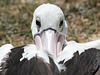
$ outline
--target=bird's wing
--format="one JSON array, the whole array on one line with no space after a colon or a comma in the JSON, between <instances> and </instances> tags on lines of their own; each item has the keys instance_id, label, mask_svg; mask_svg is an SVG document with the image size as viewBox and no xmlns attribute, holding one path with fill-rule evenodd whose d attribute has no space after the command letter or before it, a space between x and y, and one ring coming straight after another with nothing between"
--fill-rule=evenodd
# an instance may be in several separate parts
<instances>
[{"instance_id":1,"label":"bird's wing","mask_svg":"<svg viewBox=\"0 0 100 75\"><path fill-rule=\"evenodd\" d=\"M59 72L58 67L56 62L55 64L55 61L51 58L53 57L49 57L49 54L43 50L38 50L36 49L36 45L32 44L27 44L29 45L17 47L12 49L11 50L9 54L9 58L6 59L6 63L3 63L1 67L2 67L2 70L0 71L0 75L59 75Z\"/></svg>"},{"instance_id":2,"label":"bird's wing","mask_svg":"<svg viewBox=\"0 0 100 75\"><path fill-rule=\"evenodd\" d=\"M6 63L7 58L9 57L9 53L12 51L10 50L14 47L10 44L6 44L0 47L0 75L1 75L1 72L3 68L2 66L6 65L3 63Z\"/></svg>"},{"instance_id":3,"label":"bird's wing","mask_svg":"<svg viewBox=\"0 0 100 75\"><path fill-rule=\"evenodd\" d=\"M12 51L10 50L14 47L10 44L6 44L0 47L0 65L3 61L4 63L3 59L6 58L8 53Z\"/></svg>"},{"instance_id":4,"label":"bird's wing","mask_svg":"<svg viewBox=\"0 0 100 75\"><path fill-rule=\"evenodd\" d=\"M72 59L69 60L64 63L64 65L65 65L67 69L60 74L63 75L100 75L100 50L94 48L90 48L92 49L89 49L85 51L79 55L79 52L77 52L73 55Z\"/></svg>"},{"instance_id":5,"label":"bird's wing","mask_svg":"<svg viewBox=\"0 0 100 75\"><path fill-rule=\"evenodd\" d=\"M97 41L93 41L85 43L78 43L74 41L71 41L67 42L67 46L65 46L63 50L59 55L57 59L58 62L64 60L65 60L65 62L73 57L73 54L78 51L79 53L80 54L86 50L86 49L93 48L100 49L100 40L95 40Z\"/></svg>"}]
</instances>

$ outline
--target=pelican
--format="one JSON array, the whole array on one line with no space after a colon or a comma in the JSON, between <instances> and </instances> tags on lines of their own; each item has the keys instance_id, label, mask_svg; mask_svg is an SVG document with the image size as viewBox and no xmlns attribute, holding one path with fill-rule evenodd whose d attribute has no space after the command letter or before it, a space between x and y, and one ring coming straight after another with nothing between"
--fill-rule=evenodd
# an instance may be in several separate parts
<instances>
[{"instance_id":1,"label":"pelican","mask_svg":"<svg viewBox=\"0 0 100 75\"><path fill-rule=\"evenodd\" d=\"M81 75L89 75L92 74L91 71L95 74L98 74L100 70L99 71L100 63L98 63L98 62L100 58L98 56L98 60L96 59L98 55L99 56L100 56L100 50L99 52L100 46L100 40L93 41L85 43L78 43L74 41L71 41L67 42L65 38L66 38L67 30L68 27L62 10L57 6L53 4L43 4L36 8L36 9L33 14L33 18L31 27L33 38L35 42L35 44L29 44L27 45L14 48L11 44L7 44L0 47L0 75L76 75L80 75L81 72ZM73 62L76 62L77 65L80 64L80 66L84 63L87 69L88 62L90 63L91 60L91 64L89 64L89 66L88 70L90 70L90 73L88 74L87 71L82 72L83 69L84 71L83 65L82 68L73 66L75 63ZM92 71L90 67L92 63L93 65L95 61L95 63L97 68L91 68L93 69ZM72 70L73 67L74 71L71 73L70 73ZM79 71L80 70L76 68L80 68L81 69L80 73ZM87 59L89 60L85 60L87 57L89 58ZM79 62L74 61L76 60L80 61ZM90 56L88 57L88 53ZM81 58L84 57L85 59ZM86 63L83 62L85 61ZM83 63L78 63L81 62ZM72 66L70 66L71 64ZM98 66L99 64L99 68ZM92 59L93 58L95 59Z\"/></svg>"}]
</instances>

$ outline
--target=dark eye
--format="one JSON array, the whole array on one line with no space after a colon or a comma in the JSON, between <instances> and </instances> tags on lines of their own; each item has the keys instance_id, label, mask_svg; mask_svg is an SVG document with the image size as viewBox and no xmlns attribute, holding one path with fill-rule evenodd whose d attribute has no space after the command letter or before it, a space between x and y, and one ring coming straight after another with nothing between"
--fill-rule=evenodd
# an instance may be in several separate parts
<instances>
[{"instance_id":1,"label":"dark eye","mask_svg":"<svg viewBox=\"0 0 100 75\"><path fill-rule=\"evenodd\" d=\"M63 20L61 20L59 24L59 31L62 31L63 27Z\"/></svg>"},{"instance_id":2,"label":"dark eye","mask_svg":"<svg viewBox=\"0 0 100 75\"><path fill-rule=\"evenodd\" d=\"M40 19L41 18L36 18L36 20L37 30L40 31L41 24Z\"/></svg>"},{"instance_id":3,"label":"dark eye","mask_svg":"<svg viewBox=\"0 0 100 75\"><path fill-rule=\"evenodd\" d=\"M63 24L63 20L62 19L59 25L60 26L64 25Z\"/></svg>"},{"instance_id":4,"label":"dark eye","mask_svg":"<svg viewBox=\"0 0 100 75\"><path fill-rule=\"evenodd\" d=\"M41 27L41 24L39 20L36 20L36 23L38 27Z\"/></svg>"}]
</instances>

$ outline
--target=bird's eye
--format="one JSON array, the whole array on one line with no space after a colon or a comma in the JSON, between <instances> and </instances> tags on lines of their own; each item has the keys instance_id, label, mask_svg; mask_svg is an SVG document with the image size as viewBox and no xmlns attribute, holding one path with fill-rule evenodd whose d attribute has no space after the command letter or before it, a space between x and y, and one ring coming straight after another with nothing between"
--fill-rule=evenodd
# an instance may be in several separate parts
<instances>
[{"instance_id":1,"label":"bird's eye","mask_svg":"<svg viewBox=\"0 0 100 75\"><path fill-rule=\"evenodd\" d=\"M59 25L59 31L62 31L63 27L63 20L61 18Z\"/></svg>"},{"instance_id":2,"label":"bird's eye","mask_svg":"<svg viewBox=\"0 0 100 75\"><path fill-rule=\"evenodd\" d=\"M41 18L36 18L36 23L38 31L40 31L41 24L40 19Z\"/></svg>"}]
</instances>

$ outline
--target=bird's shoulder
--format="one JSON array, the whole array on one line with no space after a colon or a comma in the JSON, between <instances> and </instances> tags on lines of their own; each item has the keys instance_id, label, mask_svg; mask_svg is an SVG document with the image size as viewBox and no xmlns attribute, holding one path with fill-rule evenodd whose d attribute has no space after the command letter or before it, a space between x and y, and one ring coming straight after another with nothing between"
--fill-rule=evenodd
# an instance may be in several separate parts
<instances>
[{"instance_id":1,"label":"bird's shoulder","mask_svg":"<svg viewBox=\"0 0 100 75\"><path fill-rule=\"evenodd\" d=\"M78 50L75 54L74 52L74 57L73 55L72 59L69 60L64 63L67 69L67 70L62 73L62 74L71 75L81 75L79 74L84 75L94 75L98 74L99 75L100 73L100 50L95 48L91 48L91 49L84 50L86 51L80 54L79 55Z\"/></svg>"}]
</instances>

